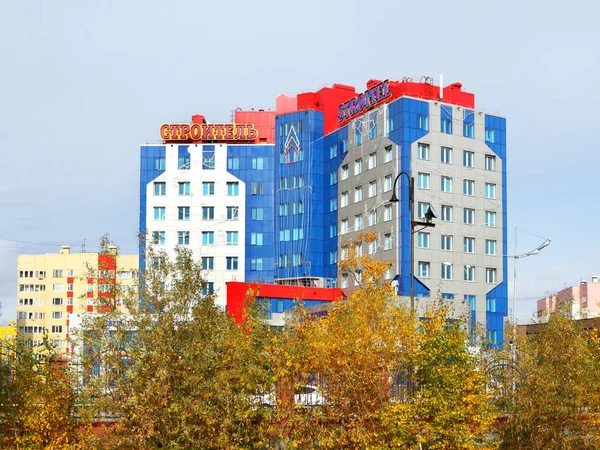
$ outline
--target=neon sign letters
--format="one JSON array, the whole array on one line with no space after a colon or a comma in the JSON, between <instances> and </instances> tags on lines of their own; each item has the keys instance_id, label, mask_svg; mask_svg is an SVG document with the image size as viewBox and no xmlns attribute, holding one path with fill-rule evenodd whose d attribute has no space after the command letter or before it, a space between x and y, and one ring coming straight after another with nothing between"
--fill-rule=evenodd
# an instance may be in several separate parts
<instances>
[{"instance_id":1,"label":"neon sign letters","mask_svg":"<svg viewBox=\"0 0 600 450\"><path fill-rule=\"evenodd\" d=\"M355 116L360 114L367 110L372 108L382 102L387 98L391 96L392 92L389 87L389 80L385 80L372 88L341 104L338 108L338 122L341 123L349 120Z\"/></svg>"},{"instance_id":2,"label":"neon sign letters","mask_svg":"<svg viewBox=\"0 0 600 450\"><path fill-rule=\"evenodd\" d=\"M209 124L190 123L186 124L163 124L160 128L160 136L162 140L169 141L234 141L238 140L243 141L252 141L258 139L258 133L253 124Z\"/></svg>"}]
</instances>

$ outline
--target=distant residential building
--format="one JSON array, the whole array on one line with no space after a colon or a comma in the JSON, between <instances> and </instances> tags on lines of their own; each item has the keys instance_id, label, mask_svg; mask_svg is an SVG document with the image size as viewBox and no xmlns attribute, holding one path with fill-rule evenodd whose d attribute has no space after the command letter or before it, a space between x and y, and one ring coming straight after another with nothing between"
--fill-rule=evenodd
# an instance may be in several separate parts
<instances>
[{"instance_id":1,"label":"distant residential building","mask_svg":"<svg viewBox=\"0 0 600 450\"><path fill-rule=\"evenodd\" d=\"M537 301L537 314L539 318L553 311L556 311L559 306L564 306L570 310L573 319L580 319L600 317L600 277L593 276L590 283L583 281L578 285L571 286L564 289L551 296L548 296Z\"/></svg>"},{"instance_id":2,"label":"distant residential building","mask_svg":"<svg viewBox=\"0 0 600 450\"><path fill-rule=\"evenodd\" d=\"M69 246L62 246L59 254L31 255L18 255L17 307L17 336L25 341L27 347L34 348L43 342L44 332L48 334L52 344L62 353L72 352L73 348L69 342L71 327L80 323L85 313L99 312L112 306L119 307L123 302L116 293L123 293L124 289L114 290L115 285L131 286L132 291L137 287L138 255L116 255L116 247L109 248L108 255L90 252L71 253Z\"/></svg>"}]
</instances>

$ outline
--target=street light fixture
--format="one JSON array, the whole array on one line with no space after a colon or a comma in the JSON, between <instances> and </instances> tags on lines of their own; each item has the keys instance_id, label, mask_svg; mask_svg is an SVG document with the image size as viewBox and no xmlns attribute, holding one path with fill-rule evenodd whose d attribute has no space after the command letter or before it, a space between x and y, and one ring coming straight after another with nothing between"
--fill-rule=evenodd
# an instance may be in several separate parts
<instances>
[{"instance_id":1,"label":"street light fixture","mask_svg":"<svg viewBox=\"0 0 600 450\"><path fill-rule=\"evenodd\" d=\"M409 208L411 228L410 245L410 279L411 283L410 288L411 308L414 312L415 303L414 305L414 241L415 226L430 227L435 227L435 224L432 223L433 219L437 218L432 206L430 205L424 216L425 221L414 221L414 177L412 177L406 172L402 171L395 177L393 188L393 194L389 201L391 203L398 203L399 199L396 194L396 188L398 180L403 174L409 183Z\"/></svg>"}]
</instances>

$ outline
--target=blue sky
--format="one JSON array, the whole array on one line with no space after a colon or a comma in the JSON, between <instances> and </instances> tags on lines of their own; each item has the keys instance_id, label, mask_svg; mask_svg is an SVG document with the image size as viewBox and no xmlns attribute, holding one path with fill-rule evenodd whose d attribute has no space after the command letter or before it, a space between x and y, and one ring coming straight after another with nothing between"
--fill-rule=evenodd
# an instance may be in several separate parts
<instances>
[{"instance_id":1,"label":"blue sky","mask_svg":"<svg viewBox=\"0 0 600 450\"><path fill-rule=\"evenodd\" d=\"M596 130L595 112L600 99L597 18L600 11L595 2L573 1L557 5L539 1L468 2L324 1L283 2L273 1L238 2L159 1L47 2L33 0L6 4L0 17L0 50L4 61L0 73L0 129L2 137L0 176L0 293L4 323L15 317L17 253L57 252L62 243L79 250L85 239L88 250L97 247L99 236L108 231L126 254L137 251L139 144L157 142L160 123L186 121L194 113L203 113L211 122L228 121L232 108L274 108L277 94L313 90L335 82L363 87L368 79L415 77L444 75L445 84L460 80L464 89L476 94L476 106L508 117L509 244L514 244L514 226L528 232L519 232L519 250L525 252L550 237L553 244L537 256L522 260L519 265L519 319L531 318L537 298L600 272L596 175L600 164L600 135Z\"/></svg>"}]
</instances>

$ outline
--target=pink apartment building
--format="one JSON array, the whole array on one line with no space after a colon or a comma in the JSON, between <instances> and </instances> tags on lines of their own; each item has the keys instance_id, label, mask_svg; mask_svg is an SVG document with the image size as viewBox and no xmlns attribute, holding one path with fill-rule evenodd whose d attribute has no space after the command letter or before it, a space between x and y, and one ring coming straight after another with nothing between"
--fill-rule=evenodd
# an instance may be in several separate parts
<instances>
[{"instance_id":1,"label":"pink apartment building","mask_svg":"<svg viewBox=\"0 0 600 450\"><path fill-rule=\"evenodd\" d=\"M578 285L571 286L564 289L551 296L548 296L537 301L537 316L541 317L550 312L556 310L559 305L569 305L573 319L581 319L595 317L600 317L600 277L593 276L590 283L583 281Z\"/></svg>"}]
</instances>

